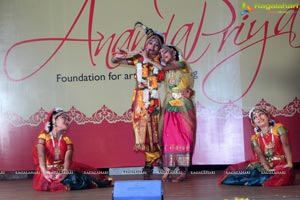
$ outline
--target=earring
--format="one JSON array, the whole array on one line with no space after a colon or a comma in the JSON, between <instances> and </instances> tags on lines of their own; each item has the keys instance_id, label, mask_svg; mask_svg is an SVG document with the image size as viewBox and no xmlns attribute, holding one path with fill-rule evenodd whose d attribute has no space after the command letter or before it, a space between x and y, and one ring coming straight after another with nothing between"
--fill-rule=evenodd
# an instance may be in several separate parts
<instances>
[{"instance_id":1,"label":"earring","mask_svg":"<svg viewBox=\"0 0 300 200\"><path fill-rule=\"evenodd\" d=\"M45 126L45 130L48 134L50 131L51 125L49 121L48 121Z\"/></svg>"},{"instance_id":2,"label":"earring","mask_svg":"<svg viewBox=\"0 0 300 200\"><path fill-rule=\"evenodd\" d=\"M255 127L254 130L255 134L257 134L261 132L261 129L259 127Z\"/></svg>"},{"instance_id":3,"label":"earring","mask_svg":"<svg viewBox=\"0 0 300 200\"><path fill-rule=\"evenodd\" d=\"M177 52L173 51L173 57L176 61L176 53Z\"/></svg>"},{"instance_id":4,"label":"earring","mask_svg":"<svg viewBox=\"0 0 300 200\"><path fill-rule=\"evenodd\" d=\"M276 124L275 120L271 119L269 121L269 125L272 126L274 126Z\"/></svg>"}]
</instances>

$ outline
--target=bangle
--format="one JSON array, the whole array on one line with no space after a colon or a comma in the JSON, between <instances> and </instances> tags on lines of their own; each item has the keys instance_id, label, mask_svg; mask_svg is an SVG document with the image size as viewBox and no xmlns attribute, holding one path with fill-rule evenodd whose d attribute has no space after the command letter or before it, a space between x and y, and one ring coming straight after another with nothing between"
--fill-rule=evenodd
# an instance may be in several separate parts
<instances>
[{"instance_id":1,"label":"bangle","mask_svg":"<svg viewBox=\"0 0 300 200\"><path fill-rule=\"evenodd\" d=\"M266 169L270 169L270 167L268 163L262 163L263 167Z\"/></svg>"},{"instance_id":2,"label":"bangle","mask_svg":"<svg viewBox=\"0 0 300 200\"><path fill-rule=\"evenodd\" d=\"M287 163L290 168L293 168L293 163L291 162L289 162Z\"/></svg>"},{"instance_id":3,"label":"bangle","mask_svg":"<svg viewBox=\"0 0 300 200\"><path fill-rule=\"evenodd\" d=\"M121 60L123 59L119 58L112 57L111 61L114 62L116 62Z\"/></svg>"}]
</instances>

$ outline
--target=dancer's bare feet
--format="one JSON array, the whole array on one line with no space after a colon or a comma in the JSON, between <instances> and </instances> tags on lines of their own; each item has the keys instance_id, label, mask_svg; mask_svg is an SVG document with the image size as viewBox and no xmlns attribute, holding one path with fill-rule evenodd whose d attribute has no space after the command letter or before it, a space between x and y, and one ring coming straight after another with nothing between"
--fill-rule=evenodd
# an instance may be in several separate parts
<instances>
[{"instance_id":1,"label":"dancer's bare feet","mask_svg":"<svg viewBox=\"0 0 300 200\"><path fill-rule=\"evenodd\" d=\"M143 169L144 176L144 180L151 180L151 176L153 173L153 167L152 166L148 166L146 165Z\"/></svg>"},{"instance_id":2,"label":"dancer's bare feet","mask_svg":"<svg viewBox=\"0 0 300 200\"><path fill-rule=\"evenodd\" d=\"M164 175L162 177L162 181L165 182L172 180L171 179L170 174L168 173L164 173Z\"/></svg>"},{"instance_id":3,"label":"dancer's bare feet","mask_svg":"<svg viewBox=\"0 0 300 200\"><path fill-rule=\"evenodd\" d=\"M164 175L162 177L162 181L165 182L169 181L170 179L170 169L166 167L164 167L164 171L165 171Z\"/></svg>"},{"instance_id":4,"label":"dancer's bare feet","mask_svg":"<svg viewBox=\"0 0 300 200\"><path fill-rule=\"evenodd\" d=\"M172 182L176 183L181 182L183 182L185 179L186 181L187 175L186 173L181 173L179 176L174 179L172 179Z\"/></svg>"}]
</instances>

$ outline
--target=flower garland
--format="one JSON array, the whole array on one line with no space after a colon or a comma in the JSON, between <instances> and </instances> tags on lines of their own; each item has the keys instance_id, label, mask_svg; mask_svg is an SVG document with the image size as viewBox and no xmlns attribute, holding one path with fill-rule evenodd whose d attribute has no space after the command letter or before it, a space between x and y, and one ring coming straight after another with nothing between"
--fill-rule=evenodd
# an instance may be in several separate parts
<instances>
[{"instance_id":1,"label":"flower garland","mask_svg":"<svg viewBox=\"0 0 300 200\"><path fill-rule=\"evenodd\" d=\"M137 88L143 91L138 93L138 104L140 108L143 107L148 110L149 114L159 114L160 106L158 90L159 83L164 79L164 73L157 68L150 64L145 62L144 61L143 57L139 57L137 62L136 65L136 74Z\"/></svg>"}]
</instances>

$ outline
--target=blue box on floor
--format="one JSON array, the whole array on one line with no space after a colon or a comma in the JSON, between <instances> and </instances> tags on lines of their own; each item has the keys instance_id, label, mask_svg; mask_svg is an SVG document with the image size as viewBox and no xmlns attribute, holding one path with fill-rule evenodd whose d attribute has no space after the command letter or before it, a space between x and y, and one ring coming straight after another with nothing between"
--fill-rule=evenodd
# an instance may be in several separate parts
<instances>
[{"instance_id":1,"label":"blue box on floor","mask_svg":"<svg viewBox=\"0 0 300 200\"><path fill-rule=\"evenodd\" d=\"M162 200L163 198L162 183L160 180L130 180L126 181L115 181L114 183L114 187L112 197L113 200Z\"/></svg>"}]
</instances>

